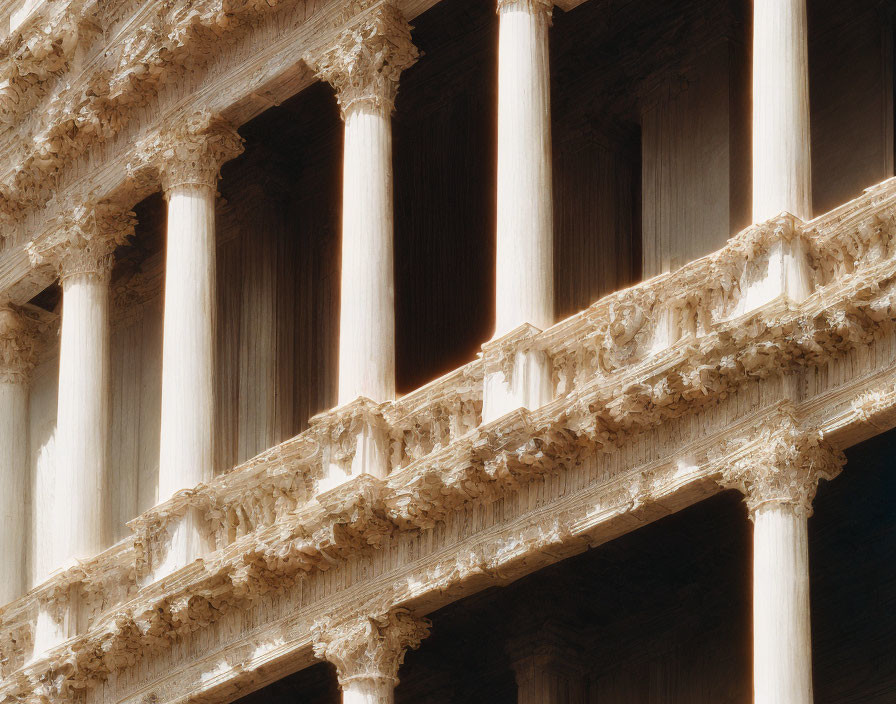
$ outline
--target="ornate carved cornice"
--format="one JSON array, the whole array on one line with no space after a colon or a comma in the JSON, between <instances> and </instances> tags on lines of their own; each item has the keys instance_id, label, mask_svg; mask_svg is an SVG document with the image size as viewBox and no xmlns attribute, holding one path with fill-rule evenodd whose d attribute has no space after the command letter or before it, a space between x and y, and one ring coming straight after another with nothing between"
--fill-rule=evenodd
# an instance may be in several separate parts
<instances>
[{"instance_id":1,"label":"ornate carved cornice","mask_svg":"<svg viewBox=\"0 0 896 704\"><path fill-rule=\"evenodd\" d=\"M384 2L364 12L343 31L333 47L318 55L308 55L305 60L313 68L320 79L329 83L334 87L343 118L353 109L364 107L373 110L380 110L390 114L394 108L401 72L414 64L419 56L411 38L411 27L398 9L389 2Z\"/></svg>"},{"instance_id":2,"label":"ornate carved cornice","mask_svg":"<svg viewBox=\"0 0 896 704\"><path fill-rule=\"evenodd\" d=\"M71 276L84 275L100 280L108 281L114 262L113 253L116 247L124 243L134 232L136 221L135 214L116 204L104 201L74 207L71 213L60 217L52 230L40 239L28 243L27 249L33 266L49 263L55 266L63 283Z\"/></svg>"},{"instance_id":3,"label":"ornate carved cornice","mask_svg":"<svg viewBox=\"0 0 896 704\"><path fill-rule=\"evenodd\" d=\"M209 112L199 112L172 128L151 137L141 142L128 166L130 177L137 179L158 177L166 196L174 187L189 185L216 189L222 164L242 154L244 140L229 123L219 116Z\"/></svg>"},{"instance_id":4,"label":"ornate carved cornice","mask_svg":"<svg viewBox=\"0 0 896 704\"><path fill-rule=\"evenodd\" d=\"M38 338L35 324L16 309L9 305L0 307L0 382L26 384L37 361L38 355Z\"/></svg>"},{"instance_id":5,"label":"ornate carved cornice","mask_svg":"<svg viewBox=\"0 0 896 704\"><path fill-rule=\"evenodd\" d=\"M531 14L540 14L550 21L554 4L554 0L497 0L497 12L522 11Z\"/></svg>"},{"instance_id":6,"label":"ornate carved cornice","mask_svg":"<svg viewBox=\"0 0 896 704\"><path fill-rule=\"evenodd\" d=\"M394 686L398 684L398 670L404 659L407 649L417 649L430 632L431 622L427 619L415 618L407 609L394 609L382 615L364 615L337 625L321 622L316 623L314 629L314 652L317 657L328 661L336 666L340 685L343 689L349 682L362 679L384 681Z\"/></svg>"},{"instance_id":7,"label":"ornate carved cornice","mask_svg":"<svg viewBox=\"0 0 896 704\"><path fill-rule=\"evenodd\" d=\"M78 691L133 663L145 652L165 649L183 635L206 627L234 608L244 609L272 592L308 579L314 592L304 624L324 617L333 606L319 573L346 570L382 555L403 565L369 587L393 589L383 601L370 597L363 579L331 588L352 602L352 613L386 614L394 607L429 604L458 589L504 580L560 558L571 548L617 536L623 526L639 525L709 492L722 475L774 501L800 501L815 489L798 477L832 475L843 461L816 429L844 445L864 439L868 417L887 429L896 425L896 397L889 386L895 364L889 352L896 330L895 178L813 223L815 261L850 261L800 304L775 300L736 317L740 277L765 267L761 260L782 234L779 226L760 226L735 235L726 247L675 272L611 295L530 339L559 366L556 399L533 411L521 409L484 425L478 413L486 361L481 357L403 398L373 407L362 401L330 413L308 430L234 469L146 511L132 526L136 535L80 565L94 603L87 628L46 656L24 665L23 655L1 668L0 701L25 699L48 681ZM172 517L191 507L205 512L218 549L151 588L136 585L137 568ZM382 481L359 475L327 494L319 491L327 457L357 421L384 423L391 439L391 471ZM463 516L534 482L557 490L550 503L516 511L514 500L486 531ZM35 590L0 610L0 639L34 619L36 595ZM798 411L768 405L783 394L780 376L793 373L808 381ZM796 499L753 470L781 466L798 469ZM407 550L411 531L433 529L433 552ZM673 320L660 348L653 343L658 319L671 309ZM450 532L463 524L470 536L455 544ZM412 578L393 578L404 569L413 569Z\"/></svg>"},{"instance_id":8,"label":"ornate carved cornice","mask_svg":"<svg viewBox=\"0 0 896 704\"><path fill-rule=\"evenodd\" d=\"M829 444L817 428L807 427L798 420L792 407L784 405L773 418L759 429L755 438L751 440L743 457L722 470L722 485L738 489L744 493L751 520L762 507L772 504L788 506L801 517L812 516L812 504L820 479L831 480L839 474L846 460L843 453Z\"/></svg>"}]
</instances>

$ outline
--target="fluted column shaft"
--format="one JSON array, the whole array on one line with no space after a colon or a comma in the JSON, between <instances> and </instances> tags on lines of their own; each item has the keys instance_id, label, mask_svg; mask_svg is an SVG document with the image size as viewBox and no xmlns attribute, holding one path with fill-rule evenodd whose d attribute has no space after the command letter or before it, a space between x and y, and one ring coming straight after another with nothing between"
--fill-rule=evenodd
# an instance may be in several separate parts
<instances>
[{"instance_id":1,"label":"fluted column shaft","mask_svg":"<svg viewBox=\"0 0 896 704\"><path fill-rule=\"evenodd\" d=\"M159 484L159 500L166 500L179 490L210 480L214 473L214 415L215 385L214 366L215 316L215 258L214 187L207 184L174 184L166 193L168 204L167 243L164 316Z\"/></svg>"},{"instance_id":2,"label":"fluted column shaft","mask_svg":"<svg viewBox=\"0 0 896 704\"><path fill-rule=\"evenodd\" d=\"M304 57L320 78L334 86L345 125L343 182L342 260L340 314L338 404L343 405L363 395L379 403L395 397L395 336L393 246L393 189L391 116L397 94L400 73L416 61L418 53L411 40L411 28L398 9L390 2L382 2L359 14L327 50Z\"/></svg>"},{"instance_id":3,"label":"fluted column shaft","mask_svg":"<svg viewBox=\"0 0 896 704\"><path fill-rule=\"evenodd\" d=\"M813 700L812 682L807 518L788 505L768 504L756 510L754 517L753 617L754 659L754 693L756 704L810 704Z\"/></svg>"},{"instance_id":4,"label":"fluted column shaft","mask_svg":"<svg viewBox=\"0 0 896 704\"><path fill-rule=\"evenodd\" d=\"M90 272L75 272L62 277L63 300L61 332L56 445L58 470L56 491L57 565L66 564L74 558L84 559L97 554L105 546L106 516L103 498L107 469L109 413L109 293L110 266Z\"/></svg>"},{"instance_id":5,"label":"fluted column shaft","mask_svg":"<svg viewBox=\"0 0 896 704\"><path fill-rule=\"evenodd\" d=\"M29 376L36 358L33 328L23 316L10 306L0 307L0 566L0 606L20 596L25 591L25 493L28 464L28 418Z\"/></svg>"},{"instance_id":6,"label":"fluted column shaft","mask_svg":"<svg viewBox=\"0 0 896 704\"><path fill-rule=\"evenodd\" d=\"M197 112L172 127L141 142L129 170L134 178L160 178L167 205L167 241L163 330L161 411L158 492L159 503L169 500L178 492L214 478L216 436L215 419L216 245L215 234L215 198L221 164L243 152L243 140L222 117L208 112ZM208 548L201 517L195 507L187 507L184 514L171 514L170 543L151 556L147 581L159 579L201 556Z\"/></svg>"},{"instance_id":7,"label":"fluted column shaft","mask_svg":"<svg viewBox=\"0 0 896 704\"><path fill-rule=\"evenodd\" d=\"M44 518L53 522L56 536L52 564L57 567L67 566L75 560L92 557L105 547L108 519L104 498L108 451L110 354L109 345L109 283L114 260L112 251L134 233L134 215L111 202L80 204L61 219L53 232L27 247L34 264L53 263L58 270L63 294L60 351L53 511Z\"/></svg>"},{"instance_id":8,"label":"fluted column shaft","mask_svg":"<svg viewBox=\"0 0 896 704\"><path fill-rule=\"evenodd\" d=\"M499 0L498 107L496 324L495 337L501 337L525 322L542 329L552 326L554 318L553 243L550 89L548 38L552 5L551 0Z\"/></svg>"},{"instance_id":9,"label":"fluted column shaft","mask_svg":"<svg viewBox=\"0 0 896 704\"><path fill-rule=\"evenodd\" d=\"M392 147L390 106L358 102L348 108L344 116L345 124L343 190L342 261L339 350L338 404L343 405L362 395L380 403L395 397L395 317L394 312Z\"/></svg>"},{"instance_id":10,"label":"fluted column shaft","mask_svg":"<svg viewBox=\"0 0 896 704\"><path fill-rule=\"evenodd\" d=\"M785 210L804 220L811 219L811 171L807 20L806 0L754 0L753 93L753 222L763 222Z\"/></svg>"}]
</instances>

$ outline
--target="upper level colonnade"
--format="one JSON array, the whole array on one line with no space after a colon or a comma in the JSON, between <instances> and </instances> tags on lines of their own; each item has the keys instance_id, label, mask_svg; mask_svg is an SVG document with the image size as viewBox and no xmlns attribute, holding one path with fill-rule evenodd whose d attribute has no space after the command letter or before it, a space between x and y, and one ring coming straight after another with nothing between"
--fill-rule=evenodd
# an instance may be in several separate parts
<instances>
[{"instance_id":1,"label":"upper level colonnade","mask_svg":"<svg viewBox=\"0 0 896 704\"><path fill-rule=\"evenodd\" d=\"M550 48L552 0L498 0L495 333L472 363L402 398L396 393L393 115L402 77L421 57L408 22L429 3L380 1L319 4L307 1L299 28L291 5L266 25L269 2L206 3L166 16L168 31L129 39L114 72L82 93L11 82L0 99L6 117L60 101L65 110L35 117L42 125L31 152L0 191L11 234L0 260L0 476L3 480L0 600L3 626L19 644L5 657L8 697L27 687L53 687L51 672L77 689L128 664L160 626L155 612L186 634L215 618L196 614L190 594L125 618L109 610L187 583L217 612L216 593L229 604L334 563L409 528L429 528L467 500L488 498L492 483L516 487L555 464L578 463L596 446L622 446L639 424L650 428L791 367L813 365L862 344L891 318L893 183L886 183L833 213L812 221L807 0L754 0L752 21L752 226L707 257L602 301L566 321L556 322ZM228 282L216 281L216 196L222 167L244 151L240 122L259 110L261 86L276 83L288 93L314 76L333 87L343 122L342 203L337 407L312 419L311 429L216 480L216 291ZM671 482L688 482L689 472L744 491L754 525L754 684L757 702L811 703L811 653L808 622L806 525L817 480L836 476L845 460L825 431L861 422L860 416L808 421L799 389L781 377L769 437L731 444L701 465L683 465ZM166 237L156 506L131 521L132 536L113 542L106 508L111 436L110 280L118 251L135 234L135 204L159 190L165 199ZM52 535L51 577L29 589L25 557L28 384L48 322L27 300L55 276L62 291L54 462L43 479L55 485L53 505L36 505L34 520ZM315 653L337 665L346 702L389 702L403 651L426 638L426 623L402 610L387 609L381 620L317 628ZM97 52L83 2L66 6L46 26L71 40L34 48L17 63L56 60L89 76L109 58ZM223 53L259 49L238 89L217 91L228 64ZM96 638L63 666L67 644ZM152 113L164 101L179 107L160 117ZM539 551L568 538L551 534ZM652 364L650 380L636 377Z\"/></svg>"}]
</instances>

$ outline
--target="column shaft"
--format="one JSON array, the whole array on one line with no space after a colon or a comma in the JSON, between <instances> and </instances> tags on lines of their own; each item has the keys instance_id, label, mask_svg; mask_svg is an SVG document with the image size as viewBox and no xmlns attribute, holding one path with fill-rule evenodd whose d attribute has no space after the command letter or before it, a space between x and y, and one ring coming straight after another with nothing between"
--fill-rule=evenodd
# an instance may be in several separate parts
<instances>
[{"instance_id":1,"label":"column shaft","mask_svg":"<svg viewBox=\"0 0 896 704\"><path fill-rule=\"evenodd\" d=\"M342 687L342 704L394 704L394 680L382 678L365 678L349 681Z\"/></svg>"},{"instance_id":2,"label":"column shaft","mask_svg":"<svg viewBox=\"0 0 896 704\"><path fill-rule=\"evenodd\" d=\"M11 380L3 380L0 373L0 565L0 605L5 604L21 595L25 589L24 561L25 515L25 483L28 464L28 430L27 425L28 385Z\"/></svg>"},{"instance_id":3,"label":"column shaft","mask_svg":"<svg viewBox=\"0 0 896 704\"><path fill-rule=\"evenodd\" d=\"M347 110L345 117L341 296L340 303L339 372L338 404L343 405L362 395L380 403L395 397L395 347L393 249L392 150L390 107L361 102Z\"/></svg>"},{"instance_id":4,"label":"column shaft","mask_svg":"<svg viewBox=\"0 0 896 704\"><path fill-rule=\"evenodd\" d=\"M804 220L811 219L811 174L807 20L805 0L754 0L753 95L753 222L763 222L785 210Z\"/></svg>"},{"instance_id":5,"label":"column shaft","mask_svg":"<svg viewBox=\"0 0 896 704\"><path fill-rule=\"evenodd\" d=\"M770 503L757 508L754 515L753 627L754 637L754 700L756 704L811 704L813 699L811 657L807 518L788 504Z\"/></svg>"},{"instance_id":6,"label":"column shaft","mask_svg":"<svg viewBox=\"0 0 896 704\"><path fill-rule=\"evenodd\" d=\"M214 473L214 403L215 267L214 188L204 184L175 185L168 193L168 214L163 349L161 438L158 500L165 501L179 490L210 480Z\"/></svg>"},{"instance_id":7,"label":"column shaft","mask_svg":"<svg viewBox=\"0 0 896 704\"><path fill-rule=\"evenodd\" d=\"M545 0L503 0L499 3L498 138L496 312L496 337L501 337L525 322L543 330L553 324L554 315L552 181L548 33L550 21L550 3Z\"/></svg>"},{"instance_id":8,"label":"column shaft","mask_svg":"<svg viewBox=\"0 0 896 704\"><path fill-rule=\"evenodd\" d=\"M109 267L99 273L76 273L62 278L63 298L57 418L57 471L55 511L57 541L55 565L61 566L76 558L89 558L101 551L105 543L105 516L103 496L105 491L109 417L108 401L109 391Z\"/></svg>"}]
</instances>

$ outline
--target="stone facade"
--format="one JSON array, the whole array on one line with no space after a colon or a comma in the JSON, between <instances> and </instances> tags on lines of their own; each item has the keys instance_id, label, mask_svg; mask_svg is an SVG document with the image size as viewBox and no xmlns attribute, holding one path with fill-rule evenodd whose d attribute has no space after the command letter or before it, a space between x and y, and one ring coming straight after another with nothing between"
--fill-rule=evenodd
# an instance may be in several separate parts
<instances>
[{"instance_id":1,"label":"stone facade","mask_svg":"<svg viewBox=\"0 0 896 704\"><path fill-rule=\"evenodd\" d=\"M0 214L5 224L0 252L0 475L1 561L10 567L0 584L0 702L230 702L320 658L335 665L345 703L391 703L406 651L426 647L432 611L491 586L503 585L728 489L742 491L754 529L754 701L804 704L812 701L806 526L818 483L846 471L843 451L896 425L896 179L884 180L832 211L811 218L806 2L754 2L757 50L754 75L785 72L784 86L754 85L755 222L700 259L602 298L556 323L549 31L553 11L573 12L581 1L501 0L495 4L500 30L497 143L496 334L470 362L403 396L396 393L392 120L403 75L428 57L415 46L411 22L436 4L434 0L195 0L178 4L68 0L30 3L9 14L9 31L2 43ZM309 419L307 429L234 467L216 468L216 290L215 261L222 166L244 153L243 125L318 80L332 85L344 124L343 203L338 405ZM151 275L112 280L135 240L138 206L158 191L165 197L164 305L155 506L130 518L124 539L111 540L103 519L112 445L110 333L122 310L145 305ZM43 508L53 545L49 575L28 584L25 555L29 383L58 335L53 505ZM586 701L579 671L561 632L528 634L510 646L522 702ZM56 279L62 291L61 316L39 304Z\"/></svg>"}]
</instances>

